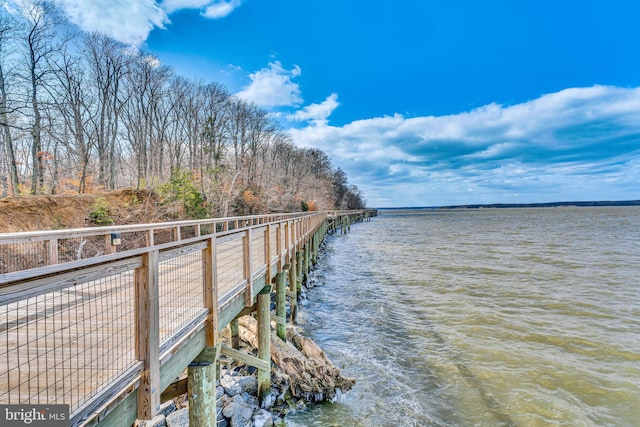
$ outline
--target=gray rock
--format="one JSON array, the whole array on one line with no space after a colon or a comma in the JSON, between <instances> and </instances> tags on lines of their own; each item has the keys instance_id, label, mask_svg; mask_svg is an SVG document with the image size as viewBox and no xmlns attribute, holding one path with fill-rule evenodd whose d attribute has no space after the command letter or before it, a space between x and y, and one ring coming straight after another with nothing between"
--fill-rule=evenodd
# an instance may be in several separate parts
<instances>
[{"instance_id":1,"label":"gray rock","mask_svg":"<svg viewBox=\"0 0 640 427\"><path fill-rule=\"evenodd\" d=\"M250 425L250 421L254 412L239 393L229 400L222 409L222 414L227 418L231 420L231 427L245 427L246 425Z\"/></svg>"},{"instance_id":2,"label":"gray rock","mask_svg":"<svg viewBox=\"0 0 640 427\"><path fill-rule=\"evenodd\" d=\"M258 385L257 378L253 376L243 376L241 377L237 377L236 379L238 383L241 387L244 392L251 394L257 394Z\"/></svg>"},{"instance_id":3,"label":"gray rock","mask_svg":"<svg viewBox=\"0 0 640 427\"><path fill-rule=\"evenodd\" d=\"M260 409L254 412L252 422L253 420L253 427L272 427L273 423L272 414L264 409Z\"/></svg>"},{"instance_id":4,"label":"gray rock","mask_svg":"<svg viewBox=\"0 0 640 427\"><path fill-rule=\"evenodd\" d=\"M243 399L247 404L255 409L259 409L259 402L257 397L248 393L244 392L241 395Z\"/></svg>"},{"instance_id":5,"label":"gray rock","mask_svg":"<svg viewBox=\"0 0 640 427\"><path fill-rule=\"evenodd\" d=\"M167 427L165 416L164 414L161 414L157 415L151 420L144 421L139 424L138 423L138 427Z\"/></svg>"},{"instance_id":6,"label":"gray rock","mask_svg":"<svg viewBox=\"0 0 640 427\"><path fill-rule=\"evenodd\" d=\"M165 417L176 410L177 409L174 401L173 400L169 400L161 405L160 408L159 413L164 415Z\"/></svg>"},{"instance_id":7,"label":"gray rock","mask_svg":"<svg viewBox=\"0 0 640 427\"><path fill-rule=\"evenodd\" d=\"M220 386L217 386L216 389L217 398L221 398L222 396L225 392L224 387Z\"/></svg>"},{"instance_id":8,"label":"gray rock","mask_svg":"<svg viewBox=\"0 0 640 427\"><path fill-rule=\"evenodd\" d=\"M231 399L228 395L224 394L216 401L216 406L217 408L221 408L225 406L227 402Z\"/></svg>"},{"instance_id":9,"label":"gray rock","mask_svg":"<svg viewBox=\"0 0 640 427\"><path fill-rule=\"evenodd\" d=\"M242 388L238 382L236 377L234 377L227 375L220 379L220 384L224 389L225 393L230 396L234 396L242 392Z\"/></svg>"},{"instance_id":10,"label":"gray rock","mask_svg":"<svg viewBox=\"0 0 640 427\"><path fill-rule=\"evenodd\" d=\"M231 418L230 423L230 427L252 427L252 423L251 419L246 419L241 416L238 415Z\"/></svg>"},{"instance_id":11,"label":"gray rock","mask_svg":"<svg viewBox=\"0 0 640 427\"><path fill-rule=\"evenodd\" d=\"M166 421L167 427L189 427L189 413L187 407L176 411L172 413L167 417L166 416Z\"/></svg>"},{"instance_id":12,"label":"gray rock","mask_svg":"<svg viewBox=\"0 0 640 427\"><path fill-rule=\"evenodd\" d=\"M234 401L244 406L250 406L245 398L245 396L249 396L245 393L240 393L230 398L231 401Z\"/></svg>"}]
</instances>

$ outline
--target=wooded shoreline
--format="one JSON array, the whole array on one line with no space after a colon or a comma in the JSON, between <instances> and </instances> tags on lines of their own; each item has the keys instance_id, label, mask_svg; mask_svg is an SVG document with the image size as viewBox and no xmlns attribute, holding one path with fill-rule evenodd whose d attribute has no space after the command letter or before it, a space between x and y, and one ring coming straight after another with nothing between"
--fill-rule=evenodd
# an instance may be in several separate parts
<instances>
[{"instance_id":1,"label":"wooded shoreline","mask_svg":"<svg viewBox=\"0 0 640 427\"><path fill-rule=\"evenodd\" d=\"M613 207L640 206L640 200L627 200L625 201L578 201L556 202L532 203L506 203L484 204L475 204L453 205L440 206L420 207L379 207L378 210L416 210L439 209L459 209L506 208L541 208L564 207Z\"/></svg>"}]
</instances>

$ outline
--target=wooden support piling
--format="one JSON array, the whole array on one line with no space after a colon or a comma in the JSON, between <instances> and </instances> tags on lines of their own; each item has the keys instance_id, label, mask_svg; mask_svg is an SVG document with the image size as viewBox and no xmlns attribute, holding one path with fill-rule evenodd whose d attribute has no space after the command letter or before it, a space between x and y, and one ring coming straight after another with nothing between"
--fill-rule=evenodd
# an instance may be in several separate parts
<instances>
[{"instance_id":1,"label":"wooden support piling","mask_svg":"<svg viewBox=\"0 0 640 427\"><path fill-rule=\"evenodd\" d=\"M308 241L304 248L304 283L308 283L309 279L310 269L310 258L311 260L310 251L310 245Z\"/></svg>"},{"instance_id":2,"label":"wooden support piling","mask_svg":"<svg viewBox=\"0 0 640 427\"><path fill-rule=\"evenodd\" d=\"M311 265L315 267L317 264L317 256L318 242L317 244L318 238L318 234L316 233L312 236L311 243Z\"/></svg>"},{"instance_id":3,"label":"wooden support piling","mask_svg":"<svg viewBox=\"0 0 640 427\"><path fill-rule=\"evenodd\" d=\"M231 344L232 348L237 349L235 350L239 349L240 338L239 337L239 329L238 318L235 318L229 323L231 335Z\"/></svg>"},{"instance_id":4,"label":"wooden support piling","mask_svg":"<svg viewBox=\"0 0 640 427\"><path fill-rule=\"evenodd\" d=\"M257 312L258 334L258 358L270 364L270 296L271 286L267 285L257 296ZM271 381L271 374L270 370L262 369L258 369L258 397L261 407L267 406L268 402L268 397L270 393Z\"/></svg>"},{"instance_id":5,"label":"wooden support piling","mask_svg":"<svg viewBox=\"0 0 640 427\"><path fill-rule=\"evenodd\" d=\"M201 427L216 427L216 381L215 362L206 361L200 362L192 362L188 368L188 391L189 413L189 425Z\"/></svg>"},{"instance_id":6,"label":"wooden support piling","mask_svg":"<svg viewBox=\"0 0 640 427\"><path fill-rule=\"evenodd\" d=\"M297 252L296 252L290 264L291 266L289 272L289 281L290 303L290 320L295 323L297 319L298 296L297 289Z\"/></svg>"},{"instance_id":7,"label":"wooden support piling","mask_svg":"<svg viewBox=\"0 0 640 427\"><path fill-rule=\"evenodd\" d=\"M285 318L286 314L286 288L285 281L286 277L284 272L280 272L276 274L276 314L278 317ZM277 334L282 340L286 341L286 325L278 323L277 326Z\"/></svg>"},{"instance_id":8,"label":"wooden support piling","mask_svg":"<svg viewBox=\"0 0 640 427\"><path fill-rule=\"evenodd\" d=\"M296 278L296 287L298 295L298 299L299 298L302 288L303 277L304 275L302 263L303 253L302 251L297 251L296 254L296 262L297 266L296 269L298 273L297 277Z\"/></svg>"}]
</instances>

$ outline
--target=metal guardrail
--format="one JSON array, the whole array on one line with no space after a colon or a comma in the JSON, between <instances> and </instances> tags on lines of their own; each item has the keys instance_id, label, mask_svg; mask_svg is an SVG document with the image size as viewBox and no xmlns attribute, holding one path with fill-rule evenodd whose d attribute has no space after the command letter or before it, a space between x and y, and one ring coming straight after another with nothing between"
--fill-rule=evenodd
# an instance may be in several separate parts
<instances>
[{"instance_id":1,"label":"metal guardrail","mask_svg":"<svg viewBox=\"0 0 640 427\"><path fill-rule=\"evenodd\" d=\"M70 404L72 425L88 424L125 395L135 392L138 396L138 411L148 411L157 400L166 380L160 377L160 367L199 330L217 331L218 314L239 297L249 304L257 291L256 282L265 283L309 241L315 232L328 224L329 212L273 215L85 229L5 234L0 235L3 263L12 266L10 258L35 257L23 244L37 247L37 261L27 264L31 268L0 273L0 404ZM71 251L93 238L104 245L101 252L87 258L84 251L73 260L64 263L63 250L72 241L79 242ZM120 252L127 242L136 238L144 240L144 245ZM120 235L120 246L111 245L112 234ZM159 237L170 232L172 237L165 240Z\"/></svg>"},{"instance_id":2,"label":"metal guardrail","mask_svg":"<svg viewBox=\"0 0 640 427\"><path fill-rule=\"evenodd\" d=\"M312 213L275 214L168 222L148 224L98 227L74 229L37 231L13 233L0 233L0 274L2 274L96 257L109 254L187 239L214 233L220 235L236 230L305 217L311 214L321 214L331 218L343 215L374 215L376 210L364 210L360 211L331 211Z\"/></svg>"}]
</instances>

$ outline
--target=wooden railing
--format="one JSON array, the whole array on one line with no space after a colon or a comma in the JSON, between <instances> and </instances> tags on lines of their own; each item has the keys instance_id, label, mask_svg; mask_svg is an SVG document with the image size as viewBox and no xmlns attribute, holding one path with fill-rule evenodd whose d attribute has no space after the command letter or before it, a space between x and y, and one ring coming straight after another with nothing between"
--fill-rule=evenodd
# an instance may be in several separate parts
<instances>
[{"instance_id":1,"label":"wooden railing","mask_svg":"<svg viewBox=\"0 0 640 427\"><path fill-rule=\"evenodd\" d=\"M7 234L0 235L0 247L11 248L2 254L3 265L11 265L13 259L31 254L29 247L38 248L37 260L28 264L30 268L0 273L0 404L70 404L72 426L97 423L115 408L137 405L137 414L147 417L157 409L160 394L199 352L214 342L216 333L252 302L260 290L313 238L328 231L329 212L302 214L284 214L130 226ZM104 245L101 253L90 257L75 248L88 245L91 239ZM70 242L80 242L71 250L81 254L74 260L63 259L61 251ZM120 237L120 245L111 245L112 234ZM135 247L120 252L127 243Z\"/></svg>"}]
</instances>

